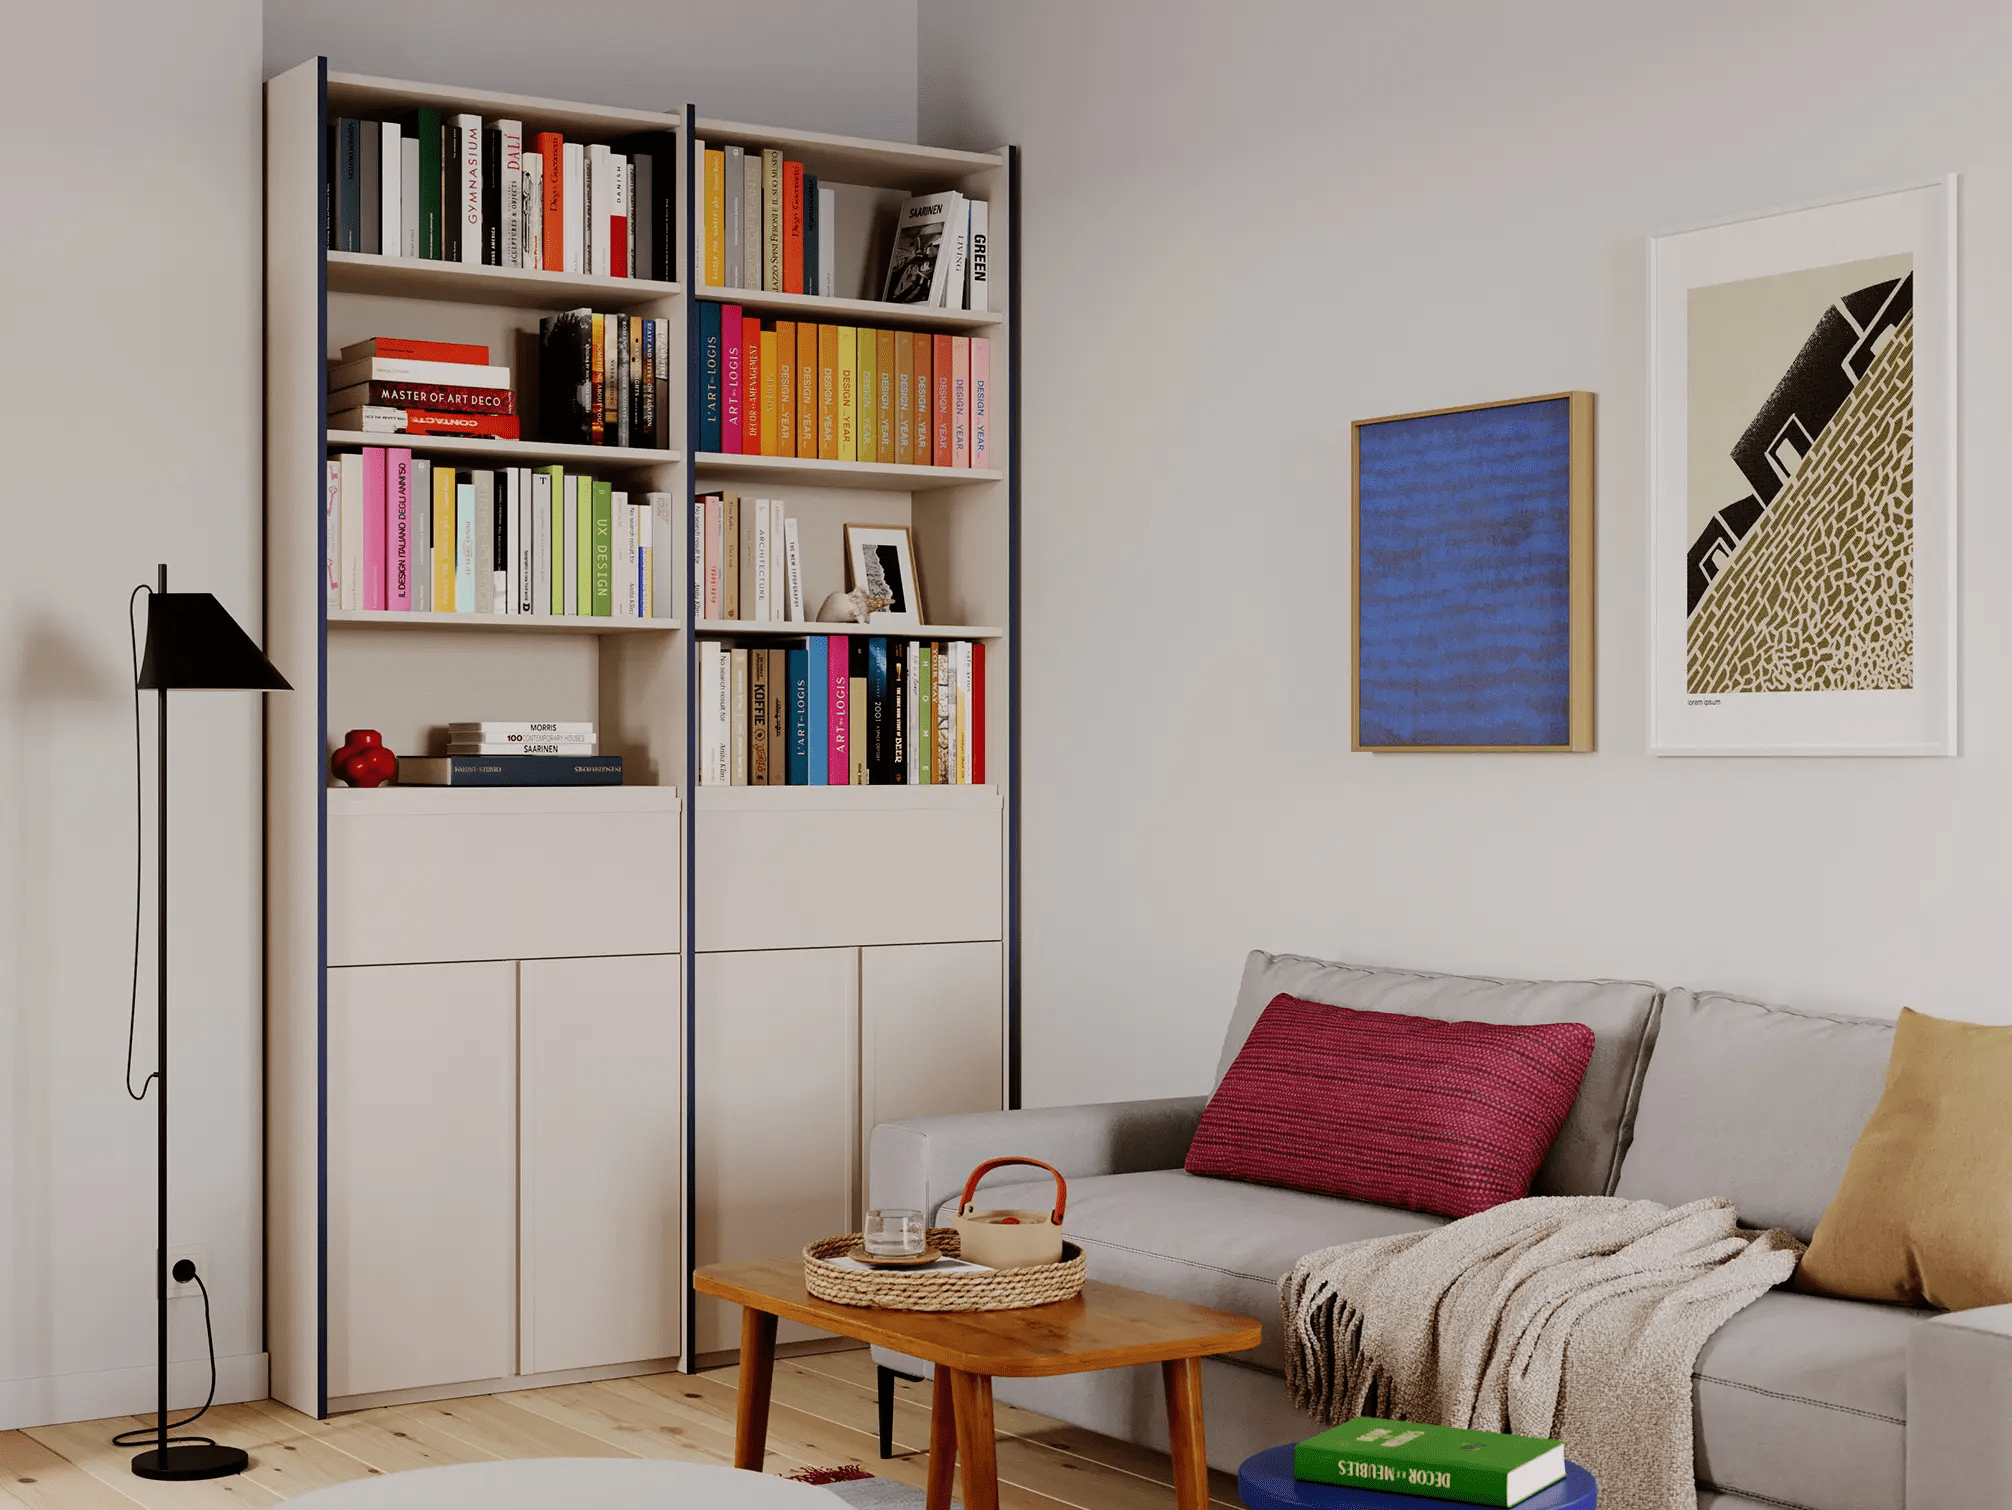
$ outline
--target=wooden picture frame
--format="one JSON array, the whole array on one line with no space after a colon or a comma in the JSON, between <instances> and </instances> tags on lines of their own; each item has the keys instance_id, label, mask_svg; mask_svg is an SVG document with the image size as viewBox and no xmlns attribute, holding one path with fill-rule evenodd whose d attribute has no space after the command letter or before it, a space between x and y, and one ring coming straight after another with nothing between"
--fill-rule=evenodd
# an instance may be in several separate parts
<instances>
[{"instance_id":1,"label":"wooden picture frame","mask_svg":"<svg viewBox=\"0 0 2012 1510\"><path fill-rule=\"evenodd\" d=\"M848 523L844 526L847 592L856 590L867 578L865 553L871 549L894 551L893 562L882 567L897 606L870 614L868 624L917 629L927 623L910 527L903 525Z\"/></svg>"},{"instance_id":2,"label":"wooden picture frame","mask_svg":"<svg viewBox=\"0 0 2012 1510\"><path fill-rule=\"evenodd\" d=\"M1351 748L1358 752L1467 753L1590 752L1594 747L1594 394L1570 391L1353 421L1351 428Z\"/></svg>"}]
</instances>

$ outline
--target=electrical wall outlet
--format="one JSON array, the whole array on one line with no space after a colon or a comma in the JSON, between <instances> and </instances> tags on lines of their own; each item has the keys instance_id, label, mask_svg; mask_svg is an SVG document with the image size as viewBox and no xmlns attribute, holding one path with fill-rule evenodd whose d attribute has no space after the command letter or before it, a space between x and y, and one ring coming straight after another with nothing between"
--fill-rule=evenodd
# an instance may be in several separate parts
<instances>
[{"instance_id":1,"label":"electrical wall outlet","mask_svg":"<svg viewBox=\"0 0 2012 1510\"><path fill-rule=\"evenodd\" d=\"M183 1245L171 1247L169 1251L169 1267L171 1271L177 1261L186 1258L193 1262L205 1283L210 1276L210 1251L205 1245ZM200 1299L202 1292L193 1279L184 1284L174 1282L171 1272L168 1284L168 1296L170 1300L187 1299Z\"/></svg>"}]
</instances>

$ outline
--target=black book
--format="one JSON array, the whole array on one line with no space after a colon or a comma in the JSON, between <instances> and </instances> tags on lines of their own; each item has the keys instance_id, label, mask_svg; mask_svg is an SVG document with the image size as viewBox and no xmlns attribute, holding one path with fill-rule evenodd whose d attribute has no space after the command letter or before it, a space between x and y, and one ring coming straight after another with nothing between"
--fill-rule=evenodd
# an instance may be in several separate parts
<instances>
[{"instance_id":1,"label":"black book","mask_svg":"<svg viewBox=\"0 0 2012 1510\"><path fill-rule=\"evenodd\" d=\"M502 266L501 234L502 230L502 132L496 128L485 128L482 137L482 261L485 265Z\"/></svg>"},{"instance_id":2,"label":"black book","mask_svg":"<svg viewBox=\"0 0 2012 1510\"><path fill-rule=\"evenodd\" d=\"M806 294L816 295L822 292L818 262L819 222L818 199L818 178L806 172L803 176L803 287Z\"/></svg>"},{"instance_id":3,"label":"black book","mask_svg":"<svg viewBox=\"0 0 2012 1510\"><path fill-rule=\"evenodd\" d=\"M906 784L908 777L907 727L910 691L907 667L907 641L890 640L888 652L887 741L889 783L897 785Z\"/></svg>"},{"instance_id":4,"label":"black book","mask_svg":"<svg viewBox=\"0 0 2012 1510\"><path fill-rule=\"evenodd\" d=\"M444 122L441 127L441 159L442 187L441 191L442 261L460 261L462 256L462 186L461 129Z\"/></svg>"},{"instance_id":5,"label":"black book","mask_svg":"<svg viewBox=\"0 0 2012 1510\"><path fill-rule=\"evenodd\" d=\"M636 176L635 214L638 221L636 271L638 277L658 281L678 281L682 274L676 263L676 223L679 146L674 134L653 131L632 137L620 145L630 155Z\"/></svg>"},{"instance_id":6,"label":"black book","mask_svg":"<svg viewBox=\"0 0 2012 1510\"><path fill-rule=\"evenodd\" d=\"M323 186L324 244L326 250L338 250L337 233L337 181L339 177L340 145L339 122L329 119L325 126Z\"/></svg>"},{"instance_id":7,"label":"black book","mask_svg":"<svg viewBox=\"0 0 2012 1510\"><path fill-rule=\"evenodd\" d=\"M848 692L848 708L857 707L859 717L848 732L857 731L857 742L865 748L855 750L849 737L848 755L858 770L865 772L867 782L871 784L871 725L870 708L867 692L869 672L868 640L866 636L854 635L846 638L849 687Z\"/></svg>"},{"instance_id":8,"label":"black book","mask_svg":"<svg viewBox=\"0 0 2012 1510\"><path fill-rule=\"evenodd\" d=\"M625 314L605 316L604 341L607 337L606 327L611 325L615 352L616 403L614 444L625 447L632 444L632 355L630 349L630 318Z\"/></svg>"},{"instance_id":9,"label":"black book","mask_svg":"<svg viewBox=\"0 0 2012 1510\"><path fill-rule=\"evenodd\" d=\"M336 249L345 252L363 251L361 231L362 217L362 123L355 119L343 118L338 121L338 149L335 169L337 176L337 223Z\"/></svg>"},{"instance_id":10,"label":"black book","mask_svg":"<svg viewBox=\"0 0 2012 1510\"><path fill-rule=\"evenodd\" d=\"M592 311L579 309L543 317L540 322L539 391L540 439L552 443L591 445L593 436Z\"/></svg>"},{"instance_id":11,"label":"black book","mask_svg":"<svg viewBox=\"0 0 2012 1510\"><path fill-rule=\"evenodd\" d=\"M643 353L638 388L638 417L640 445L657 448L660 444L657 434L657 379L664 354L656 347L656 320L646 318L642 322Z\"/></svg>"}]
</instances>

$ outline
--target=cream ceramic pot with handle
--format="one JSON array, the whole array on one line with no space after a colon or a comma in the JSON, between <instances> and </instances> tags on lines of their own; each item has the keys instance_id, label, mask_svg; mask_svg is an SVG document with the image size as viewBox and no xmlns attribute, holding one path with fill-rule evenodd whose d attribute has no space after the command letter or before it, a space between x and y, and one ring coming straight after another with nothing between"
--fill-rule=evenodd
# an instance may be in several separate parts
<instances>
[{"instance_id":1,"label":"cream ceramic pot with handle","mask_svg":"<svg viewBox=\"0 0 2012 1510\"><path fill-rule=\"evenodd\" d=\"M1062 1222L1066 1203L1066 1181L1054 1167L1033 1158L1010 1156L988 1160L974 1169L968 1178L951 1225L959 1234L962 1257L974 1263L1002 1269L1057 1263L1063 1258ZM1028 1165L1046 1170L1056 1181L1056 1200L1053 1209L977 1209L974 1198L980 1178L992 1170L1007 1165Z\"/></svg>"}]
</instances>

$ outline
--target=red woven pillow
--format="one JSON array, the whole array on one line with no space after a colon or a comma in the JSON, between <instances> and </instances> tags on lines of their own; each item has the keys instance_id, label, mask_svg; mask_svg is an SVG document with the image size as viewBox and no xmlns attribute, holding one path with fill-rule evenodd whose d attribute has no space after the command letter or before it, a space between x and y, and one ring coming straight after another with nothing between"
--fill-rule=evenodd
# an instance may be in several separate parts
<instances>
[{"instance_id":1,"label":"red woven pillow","mask_svg":"<svg viewBox=\"0 0 2012 1510\"><path fill-rule=\"evenodd\" d=\"M1528 1194L1531 1180L1572 1106L1596 1040L1590 1027L1576 1023L1516 1025L1444 1021L1314 1003L1281 993L1266 1007L1204 1112L1184 1164L1189 1173L1233 1178L1460 1218Z\"/></svg>"}]
</instances>

